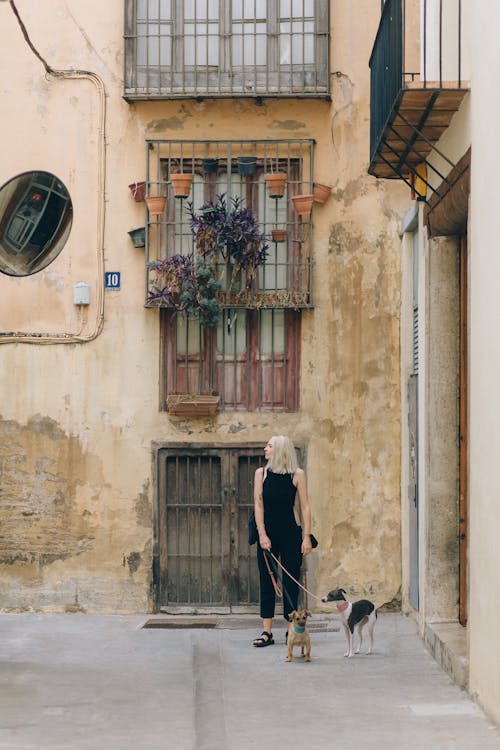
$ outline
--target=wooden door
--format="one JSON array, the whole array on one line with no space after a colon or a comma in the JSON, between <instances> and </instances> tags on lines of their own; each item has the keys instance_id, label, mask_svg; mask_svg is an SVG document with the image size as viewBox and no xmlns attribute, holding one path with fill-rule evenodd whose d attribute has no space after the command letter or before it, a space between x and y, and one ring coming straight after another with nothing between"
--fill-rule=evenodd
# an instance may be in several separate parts
<instances>
[{"instance_id":1,"label":"wooden door","mask_svg":"<svg viewBox=\"0 0 500 750\"><path fill-rule=\"evenodd\" d=\"M262 447L215 448L198 448L160 449L158 453L158 479L154 577L157 608L207 609L256 611L259 595L258 574L254 547L248 546L248 518L253 506L253 479L255 470L263 461Z\"/></svg>"},{"instance_id":2,"label":"wooden door","mask_svg":"<svg viewBox=\"0 0 500 750\"><path fill-rule=\"evenodd\" d=\"M459 479L459 620L463 627L467 625L467 561L468 539L468 377L468 342L467 311L467 237L463 236L460 240L460 391L459 434L460 438L459 457L460 468Z\"/></svg>"},{"instance_id":3,"label":"wooden door","mask_svg":"<svg viewBox=\"0 0 500 750\"><path fill-rule=\"evenodd\" d=\"M408 491L409 513L409 563L410 569L409 592L409 599L412 606L418 610L419 606L419 534L418 501L418 400L418 375L412 374L408 381L408 398L409 414L408 418L409 436L409 478Z\"/></svg>"}]
</instances>

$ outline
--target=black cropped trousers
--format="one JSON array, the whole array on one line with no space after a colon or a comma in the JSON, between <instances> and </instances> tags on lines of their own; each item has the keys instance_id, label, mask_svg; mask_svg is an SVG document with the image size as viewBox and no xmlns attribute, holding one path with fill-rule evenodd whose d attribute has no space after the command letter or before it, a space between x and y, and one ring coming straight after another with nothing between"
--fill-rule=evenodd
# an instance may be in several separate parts
<instances>
[{"instance_id":1,"label":"black cropped trousers","mask_svg":"<svg viewBox=\"0 0 500 750\"><path fill-rule=\"evenodd\" d=\"M278 558L283 566L299 582L302 559L301 547L302 543L302 530L300 526L294 526L286 532L268 534L272 544L271 552ZM264 557L264 552L257 541L257 557L260 580L260 618L273 618L275 613L275 590ZM276 579L276 573L281 572L281 587L283 594L283 616L288 622L288 614L297 608L299 587L278 565L269 555L268 561Z\"/></svg>"}]
</instances>

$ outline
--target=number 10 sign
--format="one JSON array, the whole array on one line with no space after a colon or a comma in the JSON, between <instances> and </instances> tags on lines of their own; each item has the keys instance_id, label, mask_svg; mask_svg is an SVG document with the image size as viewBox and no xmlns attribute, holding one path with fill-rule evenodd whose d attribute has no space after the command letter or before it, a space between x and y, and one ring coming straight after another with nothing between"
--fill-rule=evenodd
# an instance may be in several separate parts
<instances>
[{"instance_id":1,"label":"number 10 sign","mask_svg":"<svg viewBox=\"0 0 500 750\"><path fill-rule=\"evenodd\" d=\"M112 290L119 290L121 281L121 272L105 272L105 288Z\"/></svg>"}]
</instances>

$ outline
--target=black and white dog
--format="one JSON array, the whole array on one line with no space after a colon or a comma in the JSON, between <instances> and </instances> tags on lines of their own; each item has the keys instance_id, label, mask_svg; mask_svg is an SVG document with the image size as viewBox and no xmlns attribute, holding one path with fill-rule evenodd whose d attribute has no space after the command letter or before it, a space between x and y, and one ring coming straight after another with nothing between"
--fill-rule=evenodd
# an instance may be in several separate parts
<instances>
[{"instance_id":1,"label":"black and white dog","mask_svg":"<svg viewBox=\"0 0 500 750\"><path fill-rule=\"evenodd\" d=\"M348 651L343 655L347 657L352 657L353 651L354 629L357 628L359 639L359 644L354 653L359 653L362 645L362 631L365 624L368 624L369 647L366 653L371 654L373 646L373 632L377 616L377 612L375 606L371 601L364 599L352 603L347 600L345 595L346 591L340 587L329 592L321 601L326 602L335 602L338 610L341 616L348 643Z\"/></svg>"}]
</instances>

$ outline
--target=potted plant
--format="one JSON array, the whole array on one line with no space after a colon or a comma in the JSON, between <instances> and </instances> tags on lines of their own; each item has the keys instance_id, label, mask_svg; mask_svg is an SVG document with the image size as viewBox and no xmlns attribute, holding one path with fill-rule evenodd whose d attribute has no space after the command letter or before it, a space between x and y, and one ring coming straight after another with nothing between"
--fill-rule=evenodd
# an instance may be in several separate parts
<instances>
[{"instance_id":1,"label":"potted plant","mask_svg":"<svg viewBox=\"0 0 500 750\"><path fill-rule=\"evenodd\" d=\"M252 175L255 173L257 160L255 156L239 156L237 159L238 171L240 175L245 176Z\"/></svg>"},{"instance_id":2,"label":"potted plant","mask_svg":"<svg viewBox=\"0 0 500 750\"><path fill-rule=\"evenodd\" d=\"M306 219L310 216L312 208L314 196L313 194L298 194L300 195L291 196L291 199L297 214L301 219Z\"/></svg>"},{"instance_id":3,"label":"potted plant","mask_svg":"<svg viewBox=\"0 0 500 750\"><path fill-rule=\"evenodd\" d=\"M330 195L331 191L331 187L320 183L314 183L313 189L314 201L321 204L324 204Z\"/></svg>"},{"instance_id":4,"label":"potted plant","mask_svg":"<svg viewBox=\"0 0 500 750\"><path fill-rule=\"evenodd\" d=\"M210 157L206 157L202 159L202 167L204 172L208 174L216 173L218 169L219 159L214 157L214 158Z\"/></svg>"},{"instance_id":5,"label":"potted plant","mask_svg":"<svg viewBox=\"0 0 500 750\"><path fill-rule=\"evenodd\" d=\"M279 171L280 172L269 172L264 174L264 179L270 198L279 198L283 196L285 190L287 178L287 173Z\"/></svg>"},{"instance_id":6,"label":"potted plant","mask_svg":"<svg viewBox=\"0 0 500 750\"><path fill-rule=\"evenodd\" d=\"M163 214L166 204L166 196L162 191L164 188L164 183L148 183L148 191L145 200L150 214L156 216Z\"/></svg>"},{"instance_id":7,"label":"potted plant","mask_svg":"<svg viewBox=\"0 0 500 750\"><path fill-rule=\"evenodd\" d=\"M220 286L213 276L212 270L202 257L194 258L193 254L187 255L178 254L161 260L149 262L148 269L154 273L154 277L151 281L147 299L147 305L158 305L173 308L178 311L197 317L203 326L213 326L217 324L219 315L219 309L216 296Z\"/></svg>"},{"instance_id":8,"label":"potted plant","mask_svg":"<svg viewBox=\"0 0 500 750\"><path fill-rule=\"evenodd\" d=\"M194 210L192 203L187 205L196 252L208 263L215 267L222 262L229 271L228 292L240 272L245 273L247 289L251 286L257 268L264 263L267 256L268 245L264 234L261 230L256 215L251 209L244 207L241 197L232 197L227 200L225 194L217 195L216 201L204 204L198 211Z\"/></svg>"},{"instance_id":9,"label":"potted plant","mask_svg":"<svg viewBox=\"0 0 500 750\"><path fill-rule=\"evenodd\" d=\"M180 172L178 173L170 173L170 181L172 185L174 197L179 198L187 198L190 192L193 179L193 173L189 172L188 173Z\"/></svg>"},{"instance_id":10,"label":"potted plant","mask_svg":"<svg viewBox=\"0 0 500 750\"><path fill-rule=\"evenodd\" d=\"M284 228L275 228L271 230L271 238L273 242L275 242L280 243L285 241L287 236L287 230Z\"/></svg>"},{"instance_id":11,"label":"potted plant","mask_svg":"<svg viewBox=\"0 0 500 750\"><path fill-rule=\"evenodd\" d=\"M134 247L141 248L145 247L145 227L141 227L128 231L128 233L133 243Z\"/></svg>"},{"instance_id":12,"label":"potted plant","mask_svg":"<svg viewBox=\"0 0 500 750\"><path fill-rule=\"evenodd\" d=\"M140 181L138 182L133 182L128 186L131 192L133 197L136 202L140 202L144 201L145 197L146 187L146 181Z\"/></svg>"},{"instance_id":13,"label":"potted plant","mask_svg":"<svg viewBox=\"0 0 500 750\"><path fill-rule=\"evenodd\" d=\"M158 216L164 213L166 203L166 196L146 196L145 200L148 207L149 213L154 216Z\"/></svg>"}]
</instances>

